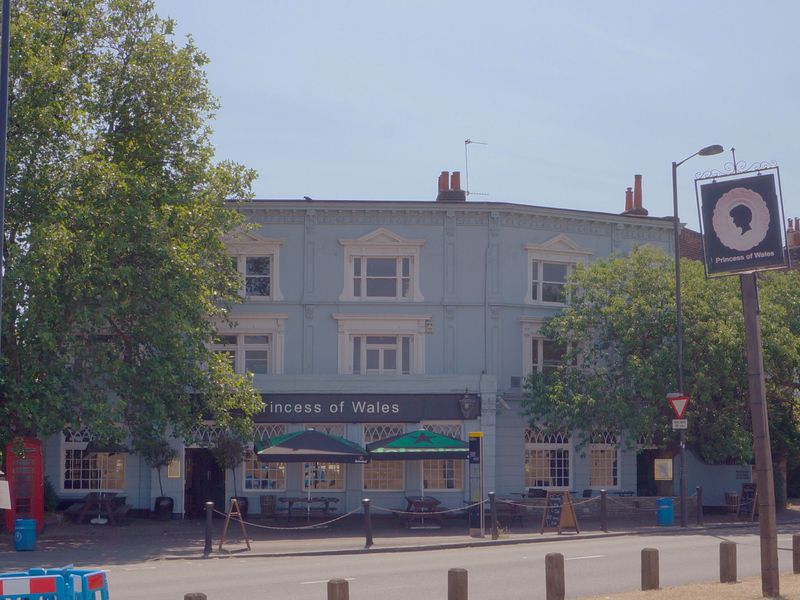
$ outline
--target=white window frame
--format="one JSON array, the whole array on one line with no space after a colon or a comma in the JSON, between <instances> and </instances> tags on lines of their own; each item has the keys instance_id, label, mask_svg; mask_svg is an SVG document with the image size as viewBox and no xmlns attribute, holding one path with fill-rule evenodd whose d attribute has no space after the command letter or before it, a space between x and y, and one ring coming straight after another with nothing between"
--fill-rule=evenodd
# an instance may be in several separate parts
<instances>
[{"instance_id":1,"label":"white window frame","mask_svg":"<svg viewBox=\"0 0 800 600\"><path fill-rule=\"evenodd\" d=\"M527 427L524 433L525 439L524 450L526 459L528 451L543 451L547 452L555 450L567 451L568 455L567 464L567 478L568 482L566 486L539 486L524 479L525 487L541 487L550 490L569 490L572 488L573 474L573 458L574 454L571 437L565 433L561 433L546 435L539 431ZM566 441L557 441L558 438L566 438Z\"/></svg>"},{"instance_id":2,"label":"white window frame","mask_svg":"<svg viewBox=\"0 0 800 600\"><path fill-rule=\"evenodd\" d=\"M338 325L338 373L343 374L353 374L353 340L355 336L407 336L411 338L409 374L423 374L425 370L425 336L431 329L432 317L428 315L376 315L335 313L332 316Z\"/></svg>"},{"instance_id":3,"label":"white window frame","mask_svg":"<svg viewBox=\"0 0 800 600\"><path fill-rule=\"evenodd\" d=\"M328 491L333 492L344 492L347 487L348 468L346 464L322 461L315 463L310 462L302 463L302 489L304 492L311 491L312 493ZM307 484L310 479L306 476L310 469L318 468L320 464L338 468L341 467L341 476L337 481L338 485L335 487L309 487ZM341 437L346 439L346 424L342 423L315 423L303 425L303 429L312 429L329 435Z\"/></svg>"},{"instance_id":4,"label":"white window frame","mask_svg":"<svg viewBox=\"0 0 800 600\"><path fill-rule=\"evenodd\" d=\"M464 459L459 458L457 459L428 459L422 460L420 467L423 471L423 482L425 481L424 473L426 465L431 467L431 463L439 463L447 461L453 461L454 470L460 468L461 470L461 487L445 488L439 488L425 487L423 483L423 492L450 492L463 491L468 482L469 472ZM421 428L426 430L456 438L464 441L464 427L462 422L456 421L432 421L421 423ZM459 433L457 437L449 434L456 429Z\"/></svg>"},{"instance_id":5,"label":"white window frame","mask_svg":"<svg viewBox=\"0 0 800 600\"><path fill-rule=\"evenodd\" d=\"M261 302L266 301L280 301L284 299L280 286L280 250L283 240L267 238L252 232L238 230L222 237L228 252L235 260L237 269L242 279L242 285L239 295L249 301ZM270 257L270 294L266 296L246 296L246 261L247 257Z\"/></svg>"},{"instance_id":6,"label":"white window frame","mask_svg":"<svg viewBox=\"0 0 800 600\"><path fill-rule=\"evenodd\" d=\"M524 244L527 256L528 283L524 303L548 306L566 306L570 300L569 288L566 290L567 296L566 302L548 302L542 300L542 281L537 271L539 263L545 262L568 265L567 276L571 273L573 265L586 264L592 254L592 250L582 248L564 234L560 234L541 244ZM533 284L538 281L538 299L533 299Z\"/></svg>"},{"instance_id":7,"label":"white window frame","mask_svg":"<svg viewBox=\"0 0 800 600\"><path fill-rule=\"evenodd\" d=\"M532 373L534 365L537 372L541 372L544 366L543 345L545 341L552 341L541 334L541 328L544 322L544 318L530 317L522 317L520 320L522 324L522 373L526 377ZM533 363L533 343L538 343L538 351L539 361L535 366ZM580 354L575 359L575 365L580 365Z\"/></svg>"},{"instance_id":8,"label":"white window frame","mask_svg":"<svg viewBox=\"0 0 800 600\"><path fill-rule=\"evenodd\" d=\"M217 336L237 336L237 344L235 349L223 344L212 344L209 348L213 351L224 351L229 349L235 352L235 372L244 374L245 358L244 352L248 346L244 344L244 336L269 336L268 375L282 374L284 366L284 336L285 322L288 318L288 314L268 314L270 315L237 316L235 322L229 323L219 320L215 321Z\"/></svg>"},{"instance_id":9,"label":"white window frame","mask_svg":"<svg viewBox=\"0 0 800 600\"><path fill-rule=\"evenodd\" d=\"M281 492L286 491L287 469L287 464L283 462L262 462L251 447L247 447L244 454L244 459L240 468L241 480L246 491L277 491ZM286 424L276 423L272 424L256 424L254 428L254 436L257 440L262 442L276 436L285 434L287 430ZM268 474L267 478L260 478L259 481L279 481L279 478L270 476L272 472L283 473L282 484L275 487L253 487L254 476L259 470ZM248 470L252 474L248 480Z\"/></svg>"},{"instance_id":10,"label":"white window frame","mask_svg":"<svg viewBox=\"0 0 800 600\"><path fill-rule=\"evenodd\" d=\"M62 493L67 494L74 493L97 492L123 492L125 489L125 483L127 475L127 457L125 453L121 453L122 467L122 487L89 487L69 488L65 487L66 467L67 453L73 451L78 451L83 452L93 437L89 430L84 428L80 430L71 432L73 440L68 442L63 431L59 436L60 441L59 488ZM97 455L108 455L111 453L105 452L98 452ZM97 481L102 482L102 477Z\"/></svg>"},{"instance_id":11,"label":"white window frame","mask_svg":"<svg viewBox=\"0 0 800 600\"><path fill-rule=\"evenodd\" d=\"M622 488L622 465L621 446L619 436L611 432L598 432L592 436L592 443L589 443L586 448L586 455L588 460L589 488L594 489L618 490ZM616 472L616 485L592 485L592 450L615 450Z\"/></svg>"},{"instance_id":12,"label":"white window frame","mask_svg":"<svg viewBox=\"0 0 800 600\"><path fill-rule=\"evenodd\" d=\"M405 467L406 461L373 461L368 464L362 466L362 491L373 493L376 492L393 492L405 490L406 475L406 471ZM366 474L369 469L400 469L400 487L396 488L383 487L373 488L368 488L365 486ZM387 430L386 437L405 433L405 425L396 423L364 423L362 426L362 432L364 445L384 438L373 438L367 435L367 428L383 428Z\"/></svg>"},{"instance_id":13,"label":"white window frame","mask_svg":"<svg viewBox=\"0 0 800 600\"><path fill-rule=\"evenodd\" d=\"M357 239L339 239L340 243L344 249L343 287L339 299L343 301L378 302L420 302L424 300L421 292L420 277L420 248L425 244L425 240L417 240L407 239L385 228L379 228ZM395 258L399 259L410 258L409 273L409 289L407 297L402 297L399 281L400 277L398 273L398 294L394 297L386 297L366 296L366 260L362 260L362 276L364 280L362 286L362 295L358 296L354 295L354 258Z\"/></svg>"}]
</instances>

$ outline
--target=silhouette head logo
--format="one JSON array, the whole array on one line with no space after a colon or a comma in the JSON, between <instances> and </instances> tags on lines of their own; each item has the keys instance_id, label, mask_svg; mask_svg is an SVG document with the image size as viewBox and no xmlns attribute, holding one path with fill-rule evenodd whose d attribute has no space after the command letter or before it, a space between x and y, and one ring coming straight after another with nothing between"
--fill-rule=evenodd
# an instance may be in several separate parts
<instances>
[{"instance_id":1,"label":"silhouette head logo","mask_svg":"<svg viewBox=\"0 0 800 600\"><path fill-rule=\"evenodd\" d=\"M731 208L730 213L729 212L735 226L740 228L742 235L751 230L752 212L745 204L739 204Z\"/></svg>"},{"instance_id":2,"label":"silhouette head logo","mask_svg":"<svg viewBox=\"0 0 800 600\"><path fill-rule=\"evenodd\" d=\"M749 189L741 187L730 190L721 196L714 209L712 217L712 226L715 234L721 243L729 249L740 251L745 251L753 249L765 239L768 232L770 221L770 214L766 203L761 195Z\"/></svg>"}]
</instances>

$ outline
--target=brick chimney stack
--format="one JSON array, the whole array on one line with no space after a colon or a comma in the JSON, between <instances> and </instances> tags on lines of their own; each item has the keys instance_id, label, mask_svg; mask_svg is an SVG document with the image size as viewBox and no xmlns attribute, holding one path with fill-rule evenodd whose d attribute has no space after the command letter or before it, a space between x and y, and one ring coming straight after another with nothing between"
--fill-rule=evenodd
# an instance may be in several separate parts
<instances>
[{"instance_id":1,"label":"brick chimney stack","mask_svg":"<svg viewBox=\"0 0 800 600\"><path fill-rule=\"evenodd\" d=\"M800 247L800 218L788 218L788 225L786 233L787 247L790 248L795 248Z\"/></svg>"},{"instance_id":2,"label":"brick chimney stack","mask_svg":"<svg viewBox=\"0 0 800 600\"><path fill-rule=\"evenodd\" d=\"M634 185L632 193L631 188L627 188L626 193L626 204L625 211L621 214L632 216L646 216L650 213L643 207L642 192L642 175L637 173L634 177Z\"/></svg>"},{"instance_id":3,"label":"brick chimney stack","mask_svg":"<svg viewBox=\"0 0 800 600\"><path fill-rule=\"evenodd\" d=\"M438 194L436 198L437 202L453 203L466 201L466 192L461 189L460 180L460 172L455 171L451 174L446 171L442 171L438 179Z\"/></svg>"}]
</instances>

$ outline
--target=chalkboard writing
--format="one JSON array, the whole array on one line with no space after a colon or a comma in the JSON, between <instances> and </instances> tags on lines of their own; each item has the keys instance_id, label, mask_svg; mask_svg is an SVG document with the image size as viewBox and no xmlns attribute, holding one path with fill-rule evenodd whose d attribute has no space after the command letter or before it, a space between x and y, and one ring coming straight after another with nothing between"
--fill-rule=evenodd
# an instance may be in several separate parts
<instances>
[{"instance_id":1,"label":"chalkboard writing","mask_svg":"<svg viewBox=\"0 0 800 600\"><path fill-rule=\"evenodd\" d=\"M541 534L548 530L557 530L560 534L563 528L571 528L578 532L577 520L569 491L548 491L545 502L541 528Z\"/></svg>"},{"instance_id":2,"label":"chalkboard writing","mask_svg":"<svg viewBox=\"0 0 800 600\"><path fill-rule=\"evenodd\" d=\"M741 492L738 516L750 518L754 518L757 508L756 504L757 500L757 491L755 483L743 483Z\"/></svg>"},{"instance_id":3,"label":"chalkboard writing","mask_svg":"<svg viewBox=\"0 0 800 600\"><path fill-rule=\"evenodd\" d=\"M557 529L560 525L564 499L562 494L548 494L547 499L547 503L544 515L544 527Z\"/></svg>"}]
</instances>

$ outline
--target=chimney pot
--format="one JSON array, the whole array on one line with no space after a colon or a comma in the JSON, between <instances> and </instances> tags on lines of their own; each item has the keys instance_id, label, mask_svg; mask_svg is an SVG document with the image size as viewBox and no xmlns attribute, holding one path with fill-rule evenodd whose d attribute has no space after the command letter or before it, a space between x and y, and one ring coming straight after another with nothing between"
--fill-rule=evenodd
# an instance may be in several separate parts
<instances>
[{"instance_id":1,"label":"chimney pot","mask_svg":"<svg viewBox=\"0 0 800 600\"><path fill-rule=\"evenodd\" d=\"M788 222L788 226L787 231L790 232L794 231L793 223L793 219L789 217Z\"/></svg>"},{"instance_id":2,"label":"chimney pot","mask_svg":"<svg viewBox=\"0 0 800 600\"><path fill-rule=\"evenodd\" d=\"M795 231L796 231L800 230L800 217L796 217L798 218L795 218Z\"/></svg>"},{"instance_id":3,"label":"chimney pot","mask_svg":"<svg viewBox=\"0 0 800 600\"><path fill-rule=\"evenodd\" d=\"M633 208L633 192L631 187L627 187L625 195L625 213L630 212Z\"/></svg>"},{"instance_id":4,"label":"chimney pot","mask_svg":"<svg viewBox=\"0 0 800 600\"><path fill-rule=\"evenodd\" d=\"M460 179L460 171L454 171L451 175L451 183L450 190L461 190Z\"/></svg>"},{"instance_id":5,"label":"chimney pot","mask_svg":"<svg viewBox=\"0 0 800 600\"><path fill-rule=\"evenodd\" d=\"M634 193L633 200L635 209L639 209L643 208L642 201L642 175L637 173L634 177Z\"/></svg>"},{"instance_id":6,"label":"chimney pot","mask_svg":"<svg viewBox=\"0 0 800 600\"><path fill-rule=\"evenodd\" d=\"M438 179L438 191L440 192L449 190L449 171L442 171Z\"/></svg>"}]
</instances>

